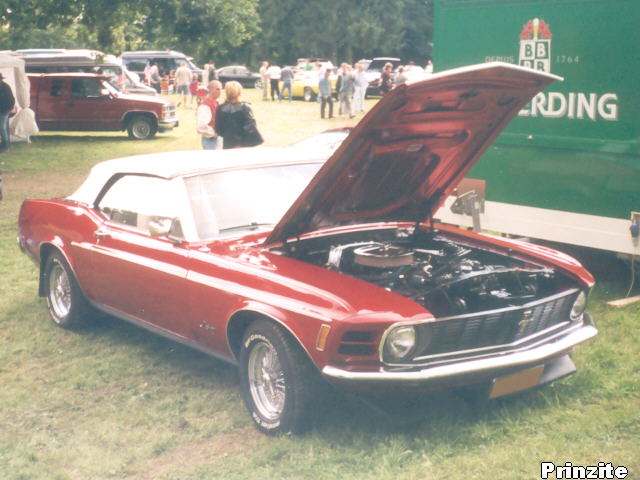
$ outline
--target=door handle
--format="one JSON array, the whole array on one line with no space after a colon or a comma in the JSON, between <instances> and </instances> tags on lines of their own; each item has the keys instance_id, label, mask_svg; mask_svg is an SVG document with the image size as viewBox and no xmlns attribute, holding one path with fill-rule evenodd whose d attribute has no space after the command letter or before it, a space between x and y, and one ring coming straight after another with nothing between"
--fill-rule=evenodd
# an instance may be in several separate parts
<instances>
[{"instance_id":1,"label":"door handle","mask_svg":"<svg viewBox=\"0 0 640 480\"><path fill-rule=\"evenodd\" d=\"M111 237L110 233L104 230L95 230L93 234L96 239L99 240L103 238L109 238Z\"/></svg>"}]
</instances>

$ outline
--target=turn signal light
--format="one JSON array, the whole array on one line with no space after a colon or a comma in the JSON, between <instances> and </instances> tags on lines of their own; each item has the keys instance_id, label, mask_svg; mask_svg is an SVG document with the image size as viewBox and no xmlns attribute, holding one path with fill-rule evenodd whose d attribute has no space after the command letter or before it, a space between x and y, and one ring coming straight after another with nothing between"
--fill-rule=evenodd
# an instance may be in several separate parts
<instances>
[{"instance_id":1,"label":"turn signal light","mask_svg":"<svg viewBox=\"0 0 640 480\"><path fill-rule=\"evenodd\" d=\"M316 349L319 351L324 351L327 341L329 333L331 328L329 325L323 324L320 328L317 338L316 343Z\"/></svg>"}]
</instances>

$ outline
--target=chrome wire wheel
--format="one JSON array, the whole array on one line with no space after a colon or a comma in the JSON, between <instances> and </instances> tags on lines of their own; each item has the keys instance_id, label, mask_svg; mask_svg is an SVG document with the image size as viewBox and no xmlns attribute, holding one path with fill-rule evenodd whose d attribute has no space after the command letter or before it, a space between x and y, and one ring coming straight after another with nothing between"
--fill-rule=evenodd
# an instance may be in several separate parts
<instances>
[{"instance_id":1,"label":"chrome wire wheel","mask_svg":"<svg viewBox=\"0 0 640 480\"><path fill-rule=\"evenodd\" d=\"M149 137L151 133L151 125L147 121L139 120L134 122L132 126L133 136L138 139L145 139Z\"/></svg>"},{"instance_id":2,"label":"chrome wire wheel","mask_svg":"<svg viewBox=\"0 0 640 480\"><path fill-rule=\"evenodd\" d=\"M255 343L249 354L247 369L250 393L256 408L260 414L266 419L273 421L277 420L282 414L285 406L286 388L284 372L281 365L275 348L270 344L264 341Z\"/></svg>"},{"instance_id":3,"label":"chrome wire wheel","mask_svg":"<svg viewBox=\"0 0 640 480\"><path fill-rule=\"evenodd\" d=\"M54 260L52 267L49 273L49 282L48 297L51 310L56 321L62 320L69 315L72 305L72 297L71 286L67 272L63 266L58 260Z\"/></svg>"}]
</instances>

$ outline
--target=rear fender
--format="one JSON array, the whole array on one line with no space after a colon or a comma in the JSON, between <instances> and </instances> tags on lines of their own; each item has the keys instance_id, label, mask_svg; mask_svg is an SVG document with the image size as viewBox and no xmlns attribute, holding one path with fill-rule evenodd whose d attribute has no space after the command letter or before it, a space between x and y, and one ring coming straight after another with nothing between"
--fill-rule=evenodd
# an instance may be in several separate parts
<instances>
[{"instance_id":1,"label":"rear fender","mask_svg":"<svg viewBox=\"0 0 640 480\"><path fill-rule=\"evenodd\" d=\"M78 278L74 265L71 260L71 257L68 251L65 247L64 243L60 237L55 237L50 240L41 244L39 254L39 280L38 293L40 297L46 296L44 268L45 264L50 255L56 252L60 253L64 258L67 264L70 268L75 278Z\"/></svg>"}]
</instances>

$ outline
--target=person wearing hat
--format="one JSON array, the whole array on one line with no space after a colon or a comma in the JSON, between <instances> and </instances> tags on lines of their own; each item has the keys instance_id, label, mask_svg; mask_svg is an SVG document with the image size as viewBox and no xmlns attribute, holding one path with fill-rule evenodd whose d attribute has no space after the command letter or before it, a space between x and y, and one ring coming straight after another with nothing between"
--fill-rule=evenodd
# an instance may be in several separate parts
<instances>
[{"instance_id":1,"label":"person wearing hat","mask_svg":"<svg viewBox=\"0 0 640 480\"><path fill-rule=\"evenodd\" d=\"M0 151L4 151L8 150L10 143L9 125L8 122L10 113L14 110L15 104L15 99L11 88L4 80L4 76L0 72Z\"/></svg>"}]
</instances>

